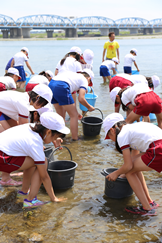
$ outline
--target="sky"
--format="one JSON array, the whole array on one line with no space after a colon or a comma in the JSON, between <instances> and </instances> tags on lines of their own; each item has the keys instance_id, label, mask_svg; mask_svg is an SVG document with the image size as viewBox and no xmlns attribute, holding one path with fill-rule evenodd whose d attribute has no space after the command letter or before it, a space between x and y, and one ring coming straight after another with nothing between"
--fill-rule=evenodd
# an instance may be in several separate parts
<instances>
[{"instance_id":1,"label":"sky","mask_svg":"<svg viewBox=\"0 0 162 243\"><path fill-rule=\"evenodd\" d=\"M160 18L162 18L162 0L110 0L65 0L21 0L8 0L6 1L1 1L0 14L6 15L12 17L16 21L18 18L31 15L47 14L63 16L64 17L68 17L72 16L76 17L95 16L101 16L109 18L115 20L122 18L131 17L138 17L143 18L149 20Z\"/></svg>"}]
</instances>

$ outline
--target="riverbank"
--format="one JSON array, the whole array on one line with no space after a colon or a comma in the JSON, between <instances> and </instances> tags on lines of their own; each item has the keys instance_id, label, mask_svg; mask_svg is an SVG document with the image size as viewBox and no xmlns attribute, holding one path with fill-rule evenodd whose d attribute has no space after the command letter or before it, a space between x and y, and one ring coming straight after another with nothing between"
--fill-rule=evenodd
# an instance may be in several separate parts
<instances>
[{"instance_id":1,"label":"riverbank","mask_svg":"<svg viewBox=\"0 0 162 243\"><path fill-rule=\"evenodd\" d=\"M99 36L95 37L77 37L71 38L59 37L49 38L45 37L41 38L37 37L26 38L14 39L9 39L11 38L6 39L0 38L0 41L52 41L56 40L54 41L61 40L106 40L109 38L106 36ZM116 36L116 39L161 39L162 37L162 35L138 35L136 36L131 35L127 36Z\"/></svg>"}]
</instances>

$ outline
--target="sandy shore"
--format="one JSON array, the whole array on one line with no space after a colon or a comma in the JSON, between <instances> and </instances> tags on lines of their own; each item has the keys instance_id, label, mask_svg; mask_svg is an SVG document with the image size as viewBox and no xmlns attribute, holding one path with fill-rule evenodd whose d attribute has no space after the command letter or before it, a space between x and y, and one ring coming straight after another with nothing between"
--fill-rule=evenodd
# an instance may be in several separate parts
<instances>
[{"instance_id":1,"label":"sandy shore","mask_svg":"<svg viewBox=\"0 0 162 243\"><path fill-rule=\"evenodd\" d=\"M53 38L28 38L12 39L8 38L6 39L0 38L0 41L45 41L49 40L47 41L62 40L106 40L109 38L106 36L102 37L89 37L67 38L62 37L61 39L61 37ZM139 36L116 36L116 39L153 39L151 38L161 39L162 37L162 35L143 35Z\"/></svg>"}]
</instances>

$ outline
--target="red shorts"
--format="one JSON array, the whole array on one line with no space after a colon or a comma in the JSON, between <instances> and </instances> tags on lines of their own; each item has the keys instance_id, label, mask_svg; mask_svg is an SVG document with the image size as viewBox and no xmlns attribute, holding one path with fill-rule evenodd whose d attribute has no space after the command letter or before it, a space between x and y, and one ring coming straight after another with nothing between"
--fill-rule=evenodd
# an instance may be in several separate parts
<instances>
[{"instance_id":1,"label":"red shorts","mask_svg":"<svg viewBox=\"0 0 162 243\"><path fill-rule=\"evenodd\" d=\"M160 173L162 170L162 140L158 140L154 142L152 142L149 146L149 147L144 155L141 156L142 161L149 167L155 170Z\"/></svg>"},{"instance_id":2,"label":"red shorts","mask_svg":"<svg viewBox=\"0 0 162 243\"><path fill-rule=\"evenodd\" d=\"M5 172L10 173L19 169L22 165L26 157L27 156L20 156L18 157L10 156L1 151L0 152L0 171L1 171Z\"/></svg>"},{"instance_id":3,"label":"red shorts","mask_svg":"<svg viewBox=\"0 0 162 243\"><path fill-rule=\"evenodd\" d=\"M1 83L0 84L0 91L4 91L7 90L5 84Z\"/></svg>"},{"instance_id":4,"label":"red shorts","mask_svg":"<svg viewBox=\"0 0 162 243\"><path fill-rule=\"evenodd\" d=\"M31 84L29 83L27 84L25 90L26 88L26 92L31 91L32 91L33 88L37 85L39 84Z\"/></svg>"},{"instance_id":5,"label":"red shorts","mask_svg":"<svg viewBox=\"0 0 162 243\"><path fill-rule=\"evenodd\" d=\"M143 116L148 116L150 113L159 114L162 112L162 101L158 95L152 91L150 92L144 93L137 95L134 101L136 105L134 109L133 110L134 113Z\"/></svg>"},{"instance_id":6,"label":"red shorts","mask_svg":"<svg viewBox=\"0 0 162 243\"><path fill-rule=\"evenodd\" d=\"M72 93L72 94L76 94L76 91L75 91L73 92Z\"/></svg>"},{"instance_id":7,"label":"red shorts","mask_svg":"<svg viewBox=\"0 0 162 243\"><path fill-rule=\"evenodd\" d=\"M110 93L112 89L116 87L120 87L121 89L125 88L129 86L133 86L133 83L130 81L124 78L117 76L113 76L115 77L111 78L109 85L109 87Z\"/></svg>"}]
</instances>

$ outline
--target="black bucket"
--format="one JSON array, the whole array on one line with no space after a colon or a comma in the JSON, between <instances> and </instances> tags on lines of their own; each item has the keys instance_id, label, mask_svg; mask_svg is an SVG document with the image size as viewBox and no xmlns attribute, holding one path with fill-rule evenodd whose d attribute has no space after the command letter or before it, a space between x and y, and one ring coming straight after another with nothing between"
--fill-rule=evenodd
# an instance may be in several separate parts
<instances>
[{"instance_id":1,"label":"black bucket","mask_svg":"<svg viewBox=\"0 0 162 243\"><path fill-rule=\"evenodd\" d=\"M128 197L132 195L133 193L133 191L130 185L129 184L128 180L125 178L117 178L116 181L108 181L105 177L105 195L110 198L119 199ZM102 170L101 174L105 176L106 176L116 170L118 170L115 168L109 168Z\"/></svg>"},{"instance_id":2,"label":"black bucket","mask_svg":"<svg viewBox=\"0 0 162 243\"><path fill-rule=\"evenodd\" d=\"M100 134L101 127L103 123L103 114L98 108L95 108L95 110L99 110L101 112L102 118L102 119L97 117L89 116L91 117L84 117L87 112L84 115L81 121L82 123L83 130L83 134L86 136L96 136Z\"/></svg>"},{"instance_id":3,"label":"black bucket","mask_svg":"<svg viewBox=\"0 0 162 243\"><path fill-rule=\"evenodd\" d=\"M71 159L71 161L69 160L51 161L49 156L49 161L50 161L48 165L48 173L51 179L52 185L55 191L56 190L63 190L71 188L74 184L75 170L77 167L78 166L76 162L72 161L72 156L70 150L65 146L61 146L69 151ZM55 148L57 149L54 149L52 154L50 156L54 154L55 151L59 149L60 148Z\"/></svg>"}]
</instances>

